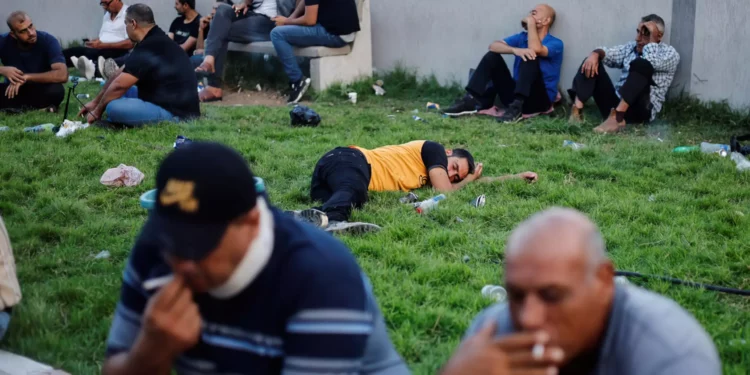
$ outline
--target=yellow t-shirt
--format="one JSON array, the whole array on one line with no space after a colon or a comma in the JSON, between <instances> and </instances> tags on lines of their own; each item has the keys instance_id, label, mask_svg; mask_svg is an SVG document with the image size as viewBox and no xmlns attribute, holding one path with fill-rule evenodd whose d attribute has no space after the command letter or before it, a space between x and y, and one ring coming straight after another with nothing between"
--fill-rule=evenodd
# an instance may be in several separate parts
<instances>
[{"instance_id":1,"label":"yellow t-shirt","mask_svg":"<svg viewBox=\"0 0 750 375\"><path fill-rule=\"evenodd\" d=\"M414 141L399 145L386 146L370 150L354 146L350 146L362 152L367 160L371 167L371 176L368 191L402 191L406 192L423 187L429 182L428 172L422 157L422 149L426 141L420 141Z\"/></svg>"}]
</instances>

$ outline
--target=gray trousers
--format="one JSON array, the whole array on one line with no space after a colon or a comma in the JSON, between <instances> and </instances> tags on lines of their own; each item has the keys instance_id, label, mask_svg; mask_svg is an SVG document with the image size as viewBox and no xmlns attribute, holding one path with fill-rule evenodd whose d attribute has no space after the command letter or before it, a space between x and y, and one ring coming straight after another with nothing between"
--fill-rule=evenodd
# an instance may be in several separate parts
<instances>
[{"instance_id":1,"label":"gray trousers","mask_svg":"<svg viewBox=\"0 0 750 375\"><path fill-rule=\"evenodd\" d=\"M215 16L212 19L209 32L205 41L205 56L214 56L215 62L215 77L209 77L209 82L220 82L223 72L229 42L248 43L270 40L270 33L275 25L267 16L249 12L245 15L241 15L237 16L231 6L227 4L220 4L216 10Z\"/></svg>"}]
</instances>

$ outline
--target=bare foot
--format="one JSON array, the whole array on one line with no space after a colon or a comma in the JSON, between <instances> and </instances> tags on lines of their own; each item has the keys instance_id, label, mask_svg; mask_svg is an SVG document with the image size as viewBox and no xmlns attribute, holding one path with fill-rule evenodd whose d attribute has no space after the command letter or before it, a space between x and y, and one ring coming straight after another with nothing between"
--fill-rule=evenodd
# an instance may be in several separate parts
<instances>
[{"instance_id":1,"label":"bare foot","mask_svg":"<svg viewBox=\"0 0 750 375\"><path fill-rule=\"evenodd\" d=\"M222 100L223 93L222 89L214 87L206 86L199 94L199 100L202 102L210 102Z\"/></svg>"},{"instance_id":2,"label":"bare foot","mask_svg":"<svg viewBox=\"0 0 750 375\"><path fill-rule=\"evenodd\" d=\"M209 73L213 74L215 71L214 60L213 56L206 56L201 64L194 70L197 72L202 72Z\"/></svg>"}]
</instances>

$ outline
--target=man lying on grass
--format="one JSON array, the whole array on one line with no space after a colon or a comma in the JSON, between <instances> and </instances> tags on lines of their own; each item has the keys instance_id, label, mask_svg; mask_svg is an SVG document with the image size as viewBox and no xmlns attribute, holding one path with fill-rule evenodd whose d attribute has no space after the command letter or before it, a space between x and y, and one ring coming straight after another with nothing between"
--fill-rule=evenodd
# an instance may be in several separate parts
<instances>
[{"instance_id":1,"label":"man lying on grass","mask_svg":"<svg viewBox=\"0 0 750 375\"><path fill-rule=\"evenodd\" d=\"M505 281L509 302L493 305L480 314L469 329L466 339L442 371L441 375L537 374L616 375L641 375L645 374L678 375L688 374L721 375L721 363L715 346L710 337L692 315L670 299L631 285L616 285L613 279L615 274L612 262L608 259L604 240L596 225L580 212L569 209L554 208L535 215L517 227L508 239L505 251Z\"/></svg>"},{"instance_id":2,"label":"man lying on grass","mask_svg":"<svg viewBox=\"0 0 750 375\"><path fill-rule=\"evenodd\" d=\"M102 374L165 375L175 370L179 374L241 375L316 374L373 374L408 375L408 369L391 344L384 321L367 278L346 246L331 236L284 214L256 194L254 177L245 160L236 151L219 144L197 142L174 151L162 163L157 173L157 202L130 255L124 272L121 293L109 335Z\"/></svg>"},{"instance_id":3,"label":"man lying on grass","mask_svg":"<svg viewBox=\"0 0 750 375\"><path fill-rule=\"evenodd\" d=\"M317 208L290 212L299 219L310 222L331 232L361 233L380 230L379 226L368 223L353 223L347 222L351 214L352 207L359 208L368 200L368 191L402 191L406 192L429 185L439 192L457 191L473 181L493 182L516 178L533 182L537 181L537 173L529 172L499 177L481 177L483 169L482 163L475 164L474 159L470 152L464 149L448 149L436 142L420 140L398 145L386 146L370 150L355 146L337 148L325 154L318 162L313 173L310 191L310 196L313 201L323 201L323 205Z\"/></svg>"}]
</instances>

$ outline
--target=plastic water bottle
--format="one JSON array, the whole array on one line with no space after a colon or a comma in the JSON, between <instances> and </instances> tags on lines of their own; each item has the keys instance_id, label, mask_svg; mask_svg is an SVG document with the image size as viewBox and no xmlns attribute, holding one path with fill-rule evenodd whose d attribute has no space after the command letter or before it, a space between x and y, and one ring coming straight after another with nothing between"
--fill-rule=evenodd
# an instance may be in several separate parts
<instances>
[{"instance_id":1,"label":"plastic water bottle","mask_svg":"<svg viewBox=\"0 0 750 375\"><path fill-rule=\"evenodd\" d=\"M564 140L563 143L563 147L568 147L573 149L574 150L578 150L586 148L586 145L578 143L568 140Z\"/></svg>"},{"instance_id":2,"label":"plastic water bottle","mask_svg":"<svg viewBox=\"0 0 750 375\"><path fill-rule=\"evenodd\" d=\"M705 142L701 142L700 148L702 152L707 154L716 153L721 153L723 157L730 152L730 146L723 144L714 144Z\"/></svg>"},{"instance_id":3,"label":"plastic water bottle","mask_svg":"<svg viewBox=\"0 0 750 375\"><path fill-rule=\"evenodd\" d=\"M43 124L31 127L24 128L24 132L28 132L39 133L48 131L52 131L52 130L55 126L54 124L48 123L47 124Z\"/></svg>"},{"instance_id":4,"label":"plastic water bottle","mask_svg":"<svg viewBox=\"0 0 750 375\"><path fill-rule=\"evenodd\" d=\"M673 151L673 152L678 153L686 153L700 150L700 147L698 146L679 146L681 147L676 147Z\"/></svg>"},{"instance_id":5,"label":"plastic water bottle","mask_svg":"<svg viewBox=\"0 0 750 375\"><path fill-rule=\"evenodd\" d=\"M82 93L84 94L78 94L75 96L79 99L89 99L90 97L90 95L88 94Z\"/></svg>"},{"instance_id":6,"label":"plastic water bottle","mask_svg":"<svg viewBox=\"0 0 750 375\"><path fill-rule=\"evenodd\" d=\"M741 154L737 152L732 152L731 157L731 159L735 162L737 166L737 170L741 172L744 171L750 170L750 161Z\"/></svg>"},{"instance_id":7,"label":"plastic water bottle","mask_svg":"<svg viewBox=\"0 0 750 375\"><path fill-rule=\"evenodd\" d=\"M436 196L424 201L420 202L415 208L417 213L422 214L426 214L434 208L438 206L439 202L446 198L444 194L439 194L441 195Z\"/></svg>"},{"instance_id":8,"label":"plastic water bottle","mask_svg":"<svg viewBox=\"0 0 750 375\"><path fill-rule=\"evenodd\" d=\"M492 299L498 302L504 302L507 298L507 291L503 287L495 285L486 285L482 288L481 293L483 297Z\"/></svg>"}]
</instances>

